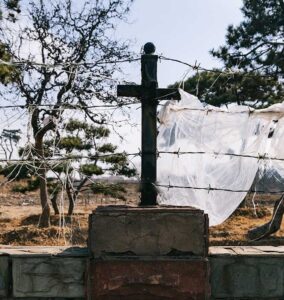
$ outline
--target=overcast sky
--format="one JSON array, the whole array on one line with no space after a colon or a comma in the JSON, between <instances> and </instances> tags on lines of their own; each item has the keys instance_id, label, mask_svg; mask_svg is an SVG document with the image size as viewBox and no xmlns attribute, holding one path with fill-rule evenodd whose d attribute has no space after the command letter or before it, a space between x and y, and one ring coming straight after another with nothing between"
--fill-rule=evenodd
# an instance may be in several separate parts
<instances>
[{"instance_id":1,"label":"overcast sky","mask_svg":"<svg viewBox=\"0 0 284 300\"><path fill-rule=\"evenodd\" d=\"M224 44L226 29L229 24L238 24L242 18L240 8L242 4L242 0L136 0L132 6L129 18L130 24L124 24L117 29L117 35L124 39L129 39L133 41L133 49L136 53L140 52L141 46L150 41L156 45L157 53L165 56L182 60L193 63L196 61L208 68L221 64L210 56L209 50ZM163 87L176 81L181 79L187 67L170 62L164 62L159 65L159 86ZM127 66L126 70L128 73L126 79L132 81L139 83L140 79L140 74L139 65L131 67Z\"/></svg>"}]
</instances>

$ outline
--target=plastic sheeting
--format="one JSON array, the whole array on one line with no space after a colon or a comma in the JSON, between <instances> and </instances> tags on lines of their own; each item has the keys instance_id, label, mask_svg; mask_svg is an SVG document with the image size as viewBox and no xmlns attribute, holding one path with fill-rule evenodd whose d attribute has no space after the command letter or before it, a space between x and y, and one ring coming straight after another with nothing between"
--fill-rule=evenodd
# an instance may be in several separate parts
<instances>
[{"instance_id":1,"label":"plastic sheeting","mask_svg":"<svg viewBox=\"0 0 284 300\"><path fill-rule=\"evenodd\" d=\"M284 161L272 159L276 158L284 158L284 102L273 105L266 109L254 110L246 106L234 106L230 108L220 108L208 105L204 106L196 97L180 90L181 101L168 101L162 108L159 115L160 124L158 139L158 179L157 186L160 192L158 200L159 204L183 206L192 206L204 210L209 216L210 226L219 224L228 218L240 204L250 189L257 173L269 176L277 176L277 180L284 180Z\"/></svg>"}]
</instances>

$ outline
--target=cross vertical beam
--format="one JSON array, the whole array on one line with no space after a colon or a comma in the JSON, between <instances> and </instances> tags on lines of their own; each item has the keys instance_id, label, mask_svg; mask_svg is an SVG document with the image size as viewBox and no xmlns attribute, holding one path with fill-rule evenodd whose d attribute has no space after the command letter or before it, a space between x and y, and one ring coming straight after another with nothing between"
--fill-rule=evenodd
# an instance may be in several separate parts
<instances>
[{"instance_id":1,"label":"cross vertical beam","mask_svg":"<svg viewBox=\"0 0 284 300\"><path fill-rule=\"evenodd\" d=\"M156 99L156 89L158 88L157 73L157 66L158 56L151 54L155 52L155 48L148 44L148 49L146 44L144 48L145 54L142 55L141 60L141 68L142 82L141 84L143 91L141 99L142 107L142 136L141 145L142 151L141 174L141 205L157 205L157 193L154 184L157 178L157 157L156 153L157 147L157 126L156 122L157 116L157 106L158 102Z\"/></svg>"}]
</instances>

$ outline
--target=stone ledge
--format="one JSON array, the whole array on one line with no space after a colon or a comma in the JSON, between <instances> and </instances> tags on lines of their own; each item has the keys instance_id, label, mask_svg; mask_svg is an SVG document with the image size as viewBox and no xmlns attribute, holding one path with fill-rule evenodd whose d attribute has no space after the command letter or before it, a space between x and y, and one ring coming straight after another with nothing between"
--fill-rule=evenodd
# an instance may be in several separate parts
<instances>
[{"instance_id":1,"label":"stone ledge","mask_svg":"<svg viewBox=\"0 0 284 300\"><path fill-rule=\"evenodd\" d=\"M284 246L214 246L209 248L209 254L211 257L218 256L242 256L250 257L258 256L256 257L263 256L283 256L284 258Z\"/></svg>"},{"instance_id":2,"label":"stone ledge","mask_svg":"<svg viewBox=\"0 0 284 300\"><path fill-rule=\"evenodd\" d=\"M117 213L121 212L123 213L130 212L134 213L138 212L147 213L160 212L158 213L167 212L175 212L173 213L184 212L191 213L195 215L198 214L203 215L204 213L203 211L193 207L179 206L135 206L113 205L109 205L107 206L98 206L94 211L93 209L93 213L101 213L105 214L106 212L110 212L112 215L114 212L114 208Z\"/></svg>"},{"instance_id":3,"label":"stone ledge","mask_svg":"<svg viewBox=\"0 0 284 300\"><path fill-rule=\"evenodd\" d=\"M12 246L0 245L0 256L5 255L15 257L46 257L48 256L53 257L57 256L58 257L87 257L89 254L88 248L83 247L79 247L47 246Z\"/></svg>"}]
</instances>

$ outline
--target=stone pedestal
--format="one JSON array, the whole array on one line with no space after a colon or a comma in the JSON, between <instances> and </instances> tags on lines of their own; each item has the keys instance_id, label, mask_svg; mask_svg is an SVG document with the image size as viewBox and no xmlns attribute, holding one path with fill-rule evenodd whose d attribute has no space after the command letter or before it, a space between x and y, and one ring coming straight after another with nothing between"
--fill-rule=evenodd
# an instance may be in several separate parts
<instances>
[{"instance_id":1,"label":"stone pedestal","mask_svg":"<svg viewBox=\"0 0 284 300\"><path fill-rule=\"evenodd\" d=\"M110 206L108 207L99 207L90 217L89 246L95 257L101 257L107 255L123 255L154 256L181 255L198 256L202 257L207 256L208 244L208 233L207 218L202 211L191 208L157 208L159 207L145 208L121 207Z\"/></svg>"},{"instance_id":2,"label":"stone pedestal","mask_svg":"<svg viewBox=\"0 0 284 300\"><path fill-rule=\"evenodd\" d=\"M117 207L110 206L108 207L100 207L90 215L89 224L89 248L93 256L89 263L87 286L88 299L129 299L133 300L148 299L191 299L200 300L209 299L209 267L207 259L208 249L208 217L200 210L182 207Z\"/></svg>"}]
</instances>

